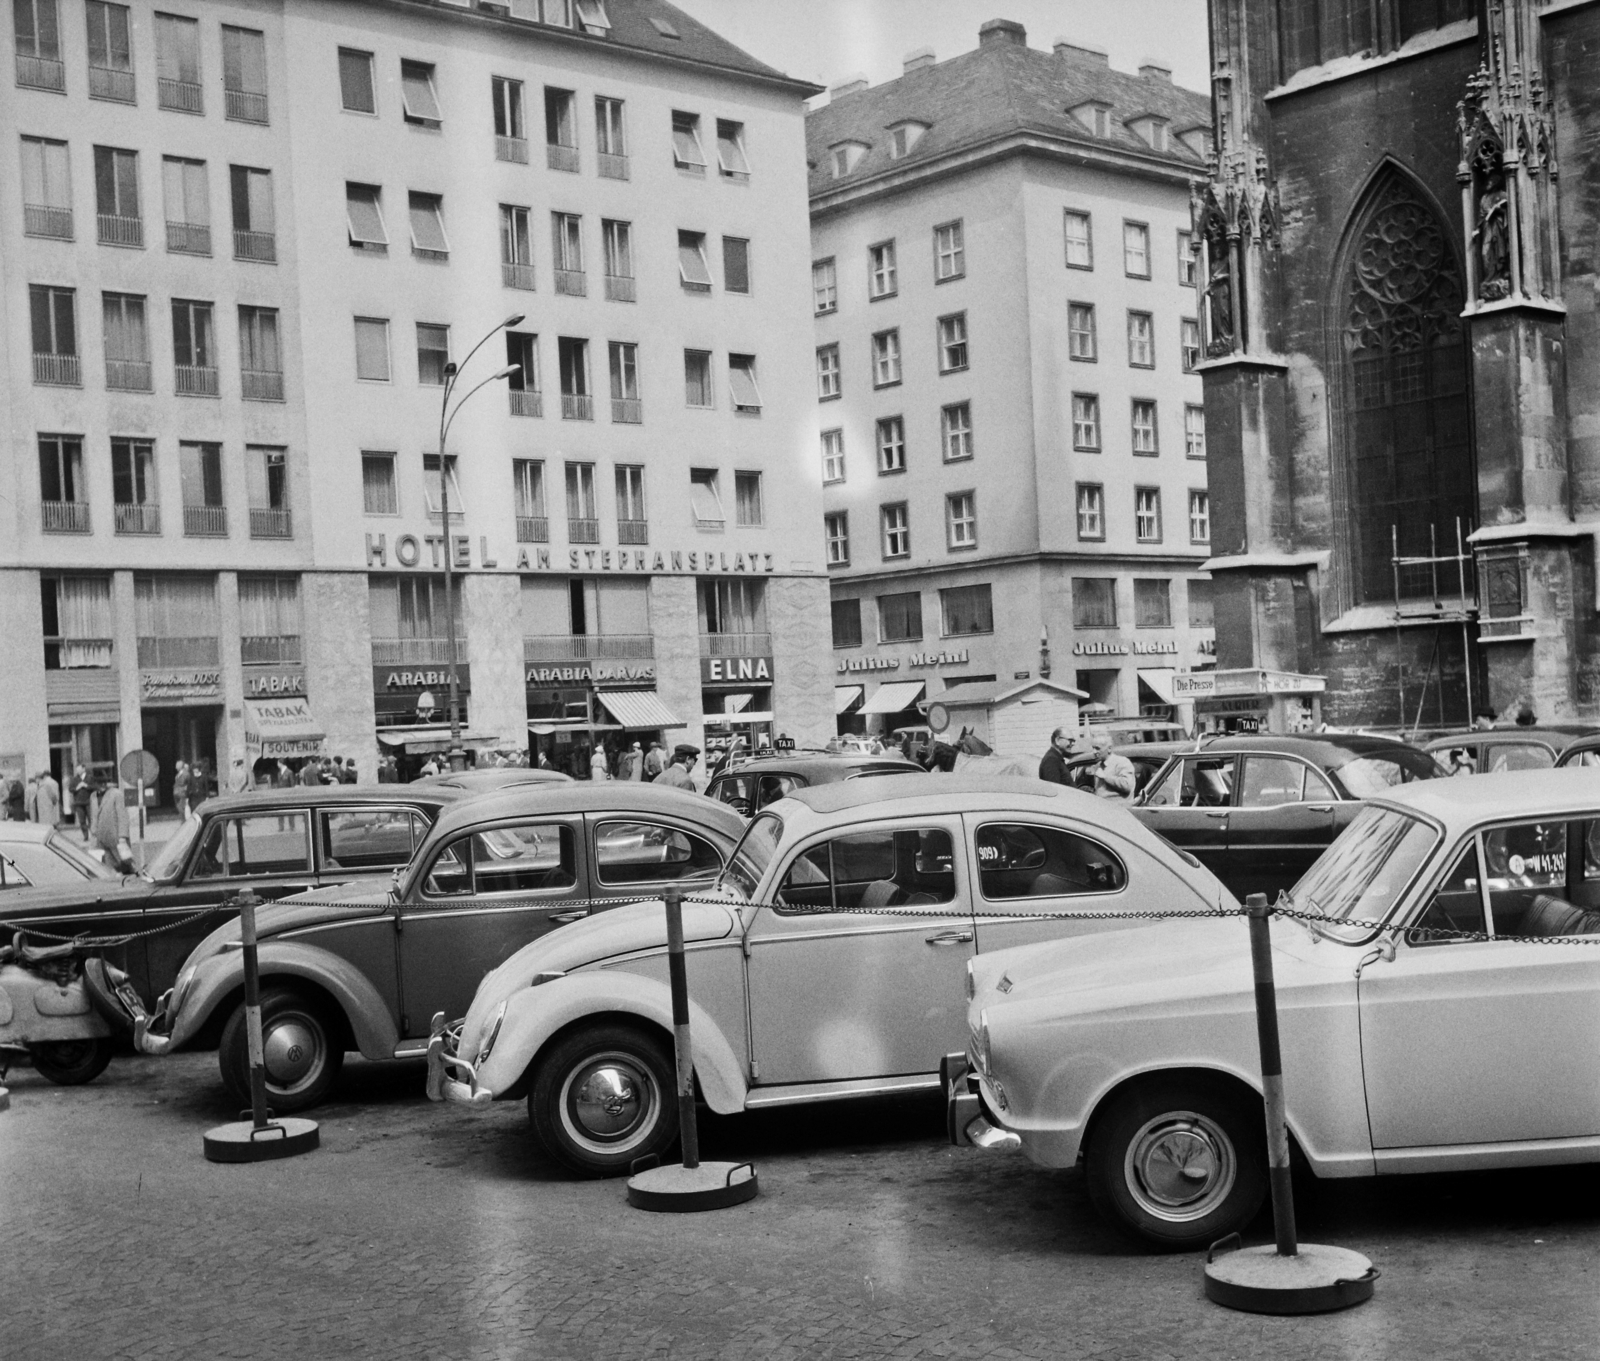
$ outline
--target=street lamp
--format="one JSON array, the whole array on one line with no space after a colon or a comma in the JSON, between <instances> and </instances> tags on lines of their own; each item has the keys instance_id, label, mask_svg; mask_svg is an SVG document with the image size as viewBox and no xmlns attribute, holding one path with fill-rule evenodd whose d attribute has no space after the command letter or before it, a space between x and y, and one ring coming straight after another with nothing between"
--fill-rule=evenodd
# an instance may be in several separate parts
<instances>
[{"instance_id":1,"label":"street lamp","mask_svg":"<svg viewBox=\"0 0 1600 1361\"><path fill-rule=\"evenodd\" d=\"M515 326L525 318L522 313L507 318L482 337L459 364L447 363L444 368L445 383L441 406L439 445L440 503L444 545L446 622L448 643L448 700L450 731L449 766L456 772L465 768L465 752L461 743L457 637L455 630L453 543L449 528L448 473L446 442L449 427L464 404L484 386L520 372L521 365L509 364L481 381L457 401L453 410L449 407L458 375L481 346L502 330Z\"/></svg>"}]
</instances>

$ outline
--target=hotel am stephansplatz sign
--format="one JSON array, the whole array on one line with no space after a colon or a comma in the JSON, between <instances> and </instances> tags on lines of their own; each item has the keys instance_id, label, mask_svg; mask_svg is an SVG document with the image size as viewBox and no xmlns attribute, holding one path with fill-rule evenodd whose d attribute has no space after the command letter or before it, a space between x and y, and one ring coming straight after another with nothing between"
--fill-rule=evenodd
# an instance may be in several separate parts
<instances>
[{"instance_id":1,"label":"hotel am stephansplatz sign","mask_svg":"<svg viewBox=\"0 0 1600 1361\"><path fill-rule=\"evenodd\" d=\"M547 547L519 545L514 560L508 558L503 566L519 571L596 572L671 574L773 574L773 554L738 550L712 550L569 548L564 555ZM391 545L386 533L366 533L367 568L387 568L392 563L406 569L443 570L447 536L440 534L399 534ZM502 568L498 552L491 551L488 536L479 535L475 563L471 535L452 535L449 539L451 567L461 570Z\"/></svg>"}]
</instances>

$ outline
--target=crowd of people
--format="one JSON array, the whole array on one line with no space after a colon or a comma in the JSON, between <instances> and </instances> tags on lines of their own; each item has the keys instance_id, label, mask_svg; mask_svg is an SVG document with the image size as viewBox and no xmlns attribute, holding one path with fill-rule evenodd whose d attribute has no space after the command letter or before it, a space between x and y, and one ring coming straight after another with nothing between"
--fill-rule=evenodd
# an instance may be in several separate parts
<instances>
[{"instance_id":1,"label":"crowd of people","mask_svg":"<svg viewBox=\"0 0 1600 1361\"><path fill-rule=\"evenodd\" d=\"M1131 760L1114 750L1109 732L1079 733L1067 728L1056 728L1052 734L1050 747L1040 761L1039 779L1089 791L1102 798L1131 801L1138 788L1137 772Z\"/></svg>"},{"instance_id":2,"label":"crowd of people","mask_svg":"<svg viewBox=\"0 0 1600 1361\"><path fill-rule=\"evenodd\" d=\"M101 850L107 864L127 874L134 869L129 809L119 785L100 771L90 772L81 764L66 771L65 788L47 768L24 781L14 776L5 789L5 817L12 821L29 821L56 828L75 828L85 843Z\"/></svg>"}]
</instances>

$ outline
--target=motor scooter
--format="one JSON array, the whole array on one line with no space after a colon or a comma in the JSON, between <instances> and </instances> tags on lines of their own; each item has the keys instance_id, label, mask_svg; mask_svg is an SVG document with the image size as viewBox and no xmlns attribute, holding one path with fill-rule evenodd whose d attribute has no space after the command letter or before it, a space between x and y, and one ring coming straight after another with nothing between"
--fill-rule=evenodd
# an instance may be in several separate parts
<instances>
[{"instance_id":1,"label":"motor scooter","mask_svg":"<svg viewBox=\"0 0 1600 1361\"><path fill-rule=\"evenodd\" d=\"M78 1085L94 1080L111 1062L117 1034L129 1034L146 1011L126 975L97 956L88 956L77 941L39 947L28 943L25 933L18 933L10 945L0 946L0 1080L18 1057L26 1058L42 1076L59 1085Z\"/></svg>"}]
</instances>

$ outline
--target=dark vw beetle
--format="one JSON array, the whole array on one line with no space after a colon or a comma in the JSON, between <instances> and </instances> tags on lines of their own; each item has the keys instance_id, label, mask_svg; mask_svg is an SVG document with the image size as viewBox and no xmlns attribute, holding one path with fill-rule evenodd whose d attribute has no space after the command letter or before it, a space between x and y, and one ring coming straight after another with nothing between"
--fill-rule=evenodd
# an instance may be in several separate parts
<instances>
[{"instance_id":1,"label":"dark vw beetle","mask_svg":"<svg viewBox=\"0 0 1600 1361\"><path fill-rule=\"evenodd\" d=\"M725 804L747 817L798 789L880 775L919 773L923 768L895 753L876 756L863 753L833 754L804 754L757 758L715 776L706 789L707 796Z\"/></svg>"}]
</instances>

